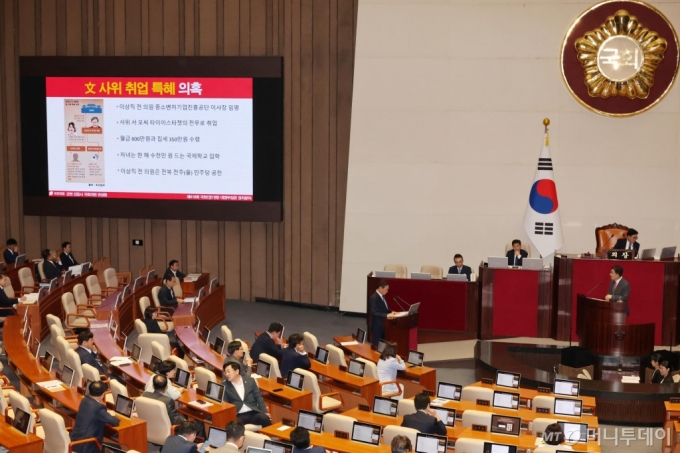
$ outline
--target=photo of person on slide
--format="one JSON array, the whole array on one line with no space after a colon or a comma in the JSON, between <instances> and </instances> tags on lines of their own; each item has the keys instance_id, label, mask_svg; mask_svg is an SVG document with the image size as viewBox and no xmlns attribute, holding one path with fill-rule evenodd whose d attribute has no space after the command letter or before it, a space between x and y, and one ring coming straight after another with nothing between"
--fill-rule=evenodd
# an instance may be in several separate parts
<instances>
[{"instance_id":1,"label":"photo of person on slide","mask_svg":"<svg viewBox=\"0 0 680 453\"><path fill-rule=\"evenodd\" d=\"M76 128L74 122L69 122L67 130L68 130L68 135L70 136L74 136L76 132Z\"/></svg>"},{"instance_id":2,"label":"photo of person on slide","mask_svg":"<svg viewBox=\"0 0 680 453\"><path fill-rule=\"evenodd\" d=\"M99 119L96 117L92 117L91 120L91 128L100 129L102 128L99 125Z\"/></svg>"},{"instance_id":3,"label":"photo of person on slide","mask_svg":"<svg viewBox=\"0 0 680 453\"><path fill-rule=\"evenodd\" d=\"M73 162L81 162L78 159L78 154L76 153L74 153L72 157L73 157L72 163Z\"/></svg>"}]
</instances>

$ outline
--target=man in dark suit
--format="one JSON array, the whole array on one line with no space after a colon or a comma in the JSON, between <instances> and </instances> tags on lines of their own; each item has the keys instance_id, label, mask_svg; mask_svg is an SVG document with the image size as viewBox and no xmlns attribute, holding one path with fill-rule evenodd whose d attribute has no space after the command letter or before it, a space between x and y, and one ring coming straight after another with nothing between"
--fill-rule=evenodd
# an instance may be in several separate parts
<instances>
[{"instance_id":1,"label":"man in dark suit","mask_svg":"<svg viewBox=\"0 0 680 453\"><path fill-rule=\"evenodd\" d=\"M71 441L75 441L90 438L94 438L98 440L101 445L103 441L105 425L118 426L120 421L116 416L110 415L107 411L104 400L104 396L108 387L103 381L96 381L89 384L89 396L85 396L82 400L77 411L74 425L70 437ZM73 446L73 451L79 453L99 453L99 450L94 442Z\"/></svg>"},{"instance_id":2,"label":"man in dark suit","mask_svg":"<svg viewBox=\"0 0 680 453\"><path fill-rule=\"evenodd\" d=\"M463 258L461 254L456 254L454 257L454 266L451 266L448 271L448 274L462 274L466 275L467 280L470 281L471 277L471 268L463 264L464 262Z\"/></svg>"},{"instance_id":3,"label":"man in dark suit","mask_svg":"<svg viewBox=\"0 0 680 453\"><path fill-rule=\"evenodd\" d=\"M626 304L627 316L629 316L630 312L628 304L628 300L630 291L630 285L627 280L623 279L623 267L616 265L611 268L610 275L611 280L608 292L604 300Z\"/></svg>"},{"instance_id":4,"label":"man in dark suit","mask_svg":"<svg viewBox=\"0 0 680 453\"><path fill-rule=\"evenodd\" d=\"M0 317L10 316L10 315L14 314L13 307L16 304L21 300L22 301L26 300L26 296L22 296L21 298L9 298L6 293L4 289L7 284L11 285L7 276L3 274L0 274Z\"/></svg>"},{"instance_id":5,"label":"man in dark suit","mask_svg":"<svg viewBox=\"0 0 680 453\"><path fill-rule=\"evenodd\" d=\"M182 300L177 298L176 297L173 288L175 284L175 281L167 272L163 280L163 284L162 284L158 294L159 304L164 308L163 311L167 311L171 315L173 315L175 309Z\"/></svg>"},{"instance_id":6,"label":"man in dark suit","mask_svg":"<svg viewBox=\"0 0 680 453\"><path fill-rule=\"evenodd\" d=\"M306 351L305 352L303 337L301 334L293 334L289 336L288 343L288 347L282 350L282 357L280 365L280 370L281 374L284 378L288 376L289 371L292 371L297 368L301 368L306 370L311 367L310 359Z\"/></svg>"},{"instance_id":7,"label":"man in dark suit","mask_svg":"<svg viewBox=\"0 0 680 453\"><path fill-rule=\"evenodd\" d=\"M203 447L203 443L195 444L194 441L197 436L198 429L195 421L184 421L175 430L175 435L169 436L162 448L163 453L197 453Z\"/></svg>"},{"instance_id":8,"label":"man in dark suit","mask_svg":"<svg viewBox=\"0 0 680 453\"><path fill-rule=\"evenodd\" d=\"M283 330L283 324L276 322L270 324L267 332L260 334L251 348L250 354L253 361L257 362L261 353L265 353L279 360L282 358L281 342L280 337Z\"/></svg>"},{"instance_id":9,"label":"man in dark suit","mask_svg":"<svg viewBox=\"0 0 680 453\"><path fill-rule=\"evenodd\" d=\"M508 266L522 266L522 259L528 257L528 253L521 248L521 241L517 239L512 241L512 249L507 252L506 256L508 260Z\"/></svg>"},{"instance_id":10,"label":"man in dark suit","mask_svg":"<svg viewBox=\"0 0 680 453\"><path fill-rule=\"evenodd\" d=\"M291 431L290 436L291 443L293 444L293 448L292 453L325 453L326 451L324 447L318 446L311 446L311 443L309 433L307 429L300 427L296 427Z\"/></svg>"},{"instance_id":11,"label":"man in dark suit","mask_svg":"<svg viewBox=\"0 0 680 453\"><path fill-rule=\"evenodd\" d=\"M146 398L154 399L162 402L166 407L168 415L172 425L179 424L186 421L185 417L179 414L177 410L173 399L164 395L167 389L168 383L166 376L160 375L154 375L152 382L154 390L153 392L144 392L142 396Z\"/></svg>"},{"instance_id":12,"label":"man in dark suit","mask_svg":"<svg viewBox=\"0 0 680 453\"><path fill-rule=\"evenodd\" d=\"M175 277L182 283L186 275L179 271L179 262L176 260L171 260L169 263L168 269L167 271L173 275Z\"/></svg>"},{"instance_id":13,"label":"man in dark suit","mask_svg":"<svg viewBox=\"0 0 680 453\"><path fill-rule=\"evenodd\" d=\"M97 352L94 348L94 336L90 329L86 329L79 332L77 340L78 346L75 350L81 360L81 364L87 364L95 368L101 374L108 376L109 378L118 380L122 384L126 385L123 380L117 376L109 372L108 368L97 358Z\"/></svg>"},{"instance_id":14,"label":"man in dark suit","mask_svg":"<svg viewBox=\"0 0 680 453\"><path fill-rule=\"evenodd\" d=\"M375 293L372 294L369 299L369 314L371 318L371 332L372 336L371 340L373 345L377 347L380 339L384 339L384 322L385 318L390 319L394 318L394 314L388 306L385 296L389 290L389 283L383 280L378 283L378 287Z\"/></svg>"},{"instance_id":15,"label":"man in dark suit","mask_svg":"<svg viewBox=\"0 0 680 453\"><path fill-rule=\"evenodd\" d=\"M70 242L62 242L62 252L60 255L60 262L63 270L68 271L69 267L77 265L79 263L75 259L71 253L72 249L72 246Z\"/></svg>"},{"instance_id":16,"label":"man in dark suit","mask_svg":"<svg viewBox=\"0 0 680 453\"><path fill-rule=\"evenodd\" d=\"M168 334L169 333L162 331L160 327L157 320L158 312L155 307L156 306L151 305L145 309L143 321L147 329L147 333L162 334L168 336L169 340L172 349L173 354L181 358L184 358L184 352L177 341L173 340L173 337Z\"/></svg>"},{"instance_id":17,"label":"man in dark suit","mask_svg":"<svg viewBox=\"0 0 680 453\"><path fill-rule=\"evenodd\" d=\"M245 425L249 424L260 425L264 427L271 425L271 416L268 412L261 393L254 379L250 377L242 377L240 373L240 365L235 362L228 362L224 368L225 384L224 400L229 403L236 406L237 417L237 421Z\"/></svg>"},{"instance_id":18,"label":"man in dark suit","mask_svg":"<svg viewBox=\"0 0 680 453\"><path fill-rule=\"evenodd\" d=\"M19 254L18 251L18 244L16 240L12 238L9 238L6 243L6 248L4 252L3 251L3 256L5 264L14 264Z\"/></svg>"},{"instance_id":19,"label":"man in dark suit","mask_svg":"<svg viewBox=\"0 0 680 453\"><path fill-rule=\"evenodd\" d=\"M637 241L638 237L638 231L632 228L626 232L626 238L618 239L613 248L619 250L635 250L635 256L638 257L640 245Z\"/></svg>"},{"instance_id":20,"label":"man in dark suit","mask_svg":"<svg viewBox=\"0 0 680 453\"><path fill-rule=\"evenodd\" d=\"M56 261L56 256L55 252L45 248L42 252L43 262L42 266L43 270L44 278L50 282L53 278L61 277L61 270Z\"/></svg>"},{"instance_id":21,"label":"man in dark suit","mask_svg":"<svg viewBox=\"0 0 680 453\"><path fill-rule=\"evenodd\" d=\"M445 424L441 420L436 412L430 408L430 397L425 393L420 393L415 396L414 403L417 413L405 415L401 426L416 429L422 433L431 434L435 434L445 436L447 432Z\"/></svg>"}]
</instances>

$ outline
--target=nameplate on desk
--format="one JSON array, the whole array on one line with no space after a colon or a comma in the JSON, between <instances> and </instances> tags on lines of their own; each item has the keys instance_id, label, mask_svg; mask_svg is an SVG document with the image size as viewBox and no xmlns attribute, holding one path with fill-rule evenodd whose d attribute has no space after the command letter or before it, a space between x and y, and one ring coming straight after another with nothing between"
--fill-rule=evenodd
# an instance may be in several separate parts
<instances>
[{"instance_id":1,"label":"nameplate on desk","mask_svg":"<svg viewBox=\"0 0 680 453\"><path fill-rule=\"evenodd\" d=\"M472 424L472 430L474 431L483 432L487 432L488 429L486 425L484 425Z\"/></svg>"},{"instance_id":2,"label":"nameplate on desk","mask_svg":"<svg viewBox=\"0 0 680 453\"><path fill-rule=\"evenodd\" d=\"M447 440L447 449L455 449L455 441L453 440Z\"/></svg>"},{"instance_id":3,"label":"nameplate on desk","mask_svg":"<svg viewBox=\"0 0 680 453\"><path fill-rule=\"evenodd\" d=\"M680 397L671 397L670 399L670 403L676 404L680 403Z\"/></svg>"},{"instance_id":4,"label":"nameplate on desk","mask_svg":"<svg viewBox=\"0 0 680 453\"><path fill-rule=\"evenodd\" d=\"M292 420L284 418L282 418L281 423L286 426L294 427L295 426L295 422Z\"/></svg>"},{"instance_id":5,"label":"nameplate on desk","mask_svg":"<svg viewBox=\"0 0 680 453\"><path fill-rule=\"evenodd\" d=\"M205 396L205 391L201 389L197 388L196 389L196 393L201 396Z\"/></svg>"},{"instance_id":6,"label":"nameplate on desk","mask_svg":"<svg viewBox=\"0 0 680 453\"><path fill-rule=\"evenodd\" d=\"M278 384L282 384L285 385L285 379L281 377L277 377L276 380L276 381Z\"/></svg>"},{"instance_id":7,"label":"nameplate on desk","mask_svg":"<svg viewBox=\"0 0 680 453\"><path fill-rule=\"evenodd\" d=\"M431 397L435 397L435 392L433 391L427 390L423 390L422 393L424 393L429 396Z\"/></svg>"},{"instance_id":8,"label":"nameplate on desk","mask_svg":"<svg viewBox=\"0 0 680 453\"><path fill-rule=\"evenodd\" d=\"M347 366L340 365L339 367L340 371L345 372L347 372Z\"/></svg>"},{"instance_id":9,"label":"nameplate on desk","mask_svg":"<svg viewBox=\"0 0 680 453\"><path fill-rule=\"evenodd\" d=\"M364 405L360 404L359 403L358 408L361 412L362 411L370 412L370 407L368 405Z\"/></svg>"},{"instance_id":10,"label":"nameplate on desk","mask_svg":"<svg viewBox=\"0 0 680 453\"><path fill-rule=\"evenodd\" d=\"M629 250L607 250L606 254L606 258L608 259L629 260L633 260L635 253Z\"/></svg>"},{"instance_id":11,"label":"nameplate on desk","mask_svg":"<svg viewBox=\"0 0 680 453\"><path fill-rule=\"evenodd\" d=\"M542 387L538 387L538 393L552 394L552 389L550 388Z\"/></svg>"},{"instance_id":12,"label":"nameplate on desk","mask_svg":"<svg viewBox=\"0 0 680 453\"><path fill-rule=\"evenodd\" d=\"M585 415L593 415L594 411L594 409L590 407L588 408L583 408L582 413Z\"/></svg>"},{"instance_id":13,"label":"nameplate on desk","mask_svg":"<svg viewBox=\"0 0 680 453\"><path fill-rule=\"evenodd\" d=\"M539 413L546 414L550 414L550 409L548 408L536 408L536 412Z\"/></svg>"},{"instance_id":14,"label":"nameplate on desk","mask_svg":"<svg viewBox=\"0 0 680 453\"><path fill-rule=\"evenodd\" d=\"M81 387L77 387L77 393L79 393L81 395L85 396L85 389Z\"/></svg>"},{"instance_id":15,"label":"nameplate on desk","mask_svg":"<svg viewBox=\"0 0 680 453\"><path fill-rule=\"evenodd\" d=\"M482 378L481 380L482 384L493 385L494 383L493 379L486 378Z\"/></svg>"},{"instance_id":16,"label":"nameplate on desk","mask_svg":"<svg viewBox=\"0 0 680 453\"><path fill-rule=\"evenodd\" d=\"M488 400L481 399L477 399L476 402L477 405L484 406L490 406L490 401Z\"/></svg>"},{"instance_id":17,"label":"nameplate on desk","mask_svg":"<svg viewBox=\"0 0 680 453\"><path fill-rule=\"evenodd\" d=\"M348 438L349 440L349 433L347 432L335 430L334 433L334 437L347 440Z\"/></svg>"}]
</instances>

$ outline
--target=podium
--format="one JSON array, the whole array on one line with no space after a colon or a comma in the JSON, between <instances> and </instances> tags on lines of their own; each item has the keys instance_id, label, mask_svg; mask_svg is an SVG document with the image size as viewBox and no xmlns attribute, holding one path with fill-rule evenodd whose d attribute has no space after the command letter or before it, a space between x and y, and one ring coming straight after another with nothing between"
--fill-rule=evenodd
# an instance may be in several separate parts
<instances>
[{"instance_id":1,"label":"podium","mask_svg":"<svg viewBox=\"0 0 680 453\"><path fill-rule=\"evenodd\" d=\"M577 333L579 337L579 346L586 348L599 355L612 356L644 356L654 350L655 328L655 323L637 324L627 324L627 304L589 298L579 293L577 300Z\"/></svg>"},{"instance_id":2,"label":"podium","mask_svg":"<svg viewBox=\"0 0 680 453\"><path fill-rule=\"evenodd\" d=\"M404 358L408 357L409 350L417 350L418 340L418 328L419 314L417 313L411 315L390 319L385 318L384 322L385 340L397 343L397 354Z\"/></svg>"}]
</instances>

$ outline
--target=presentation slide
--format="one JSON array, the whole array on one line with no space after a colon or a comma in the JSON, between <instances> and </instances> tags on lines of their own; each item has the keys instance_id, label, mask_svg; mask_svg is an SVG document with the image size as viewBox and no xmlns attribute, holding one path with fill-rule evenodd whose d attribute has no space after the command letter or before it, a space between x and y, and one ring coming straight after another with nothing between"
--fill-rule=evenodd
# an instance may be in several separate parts
<instances>
[{"instance_id":1,"label":"presentation slide","mask_svg":"<svg viewBox=\"0 0 680 453\"><path fill-rule=\"evenodd\" d=\"M46 77L46 94L48 159L48 188L50 197L71 197L227 201L253 202L253 78L157 77Z\"/></svg>"}]
</instances>

